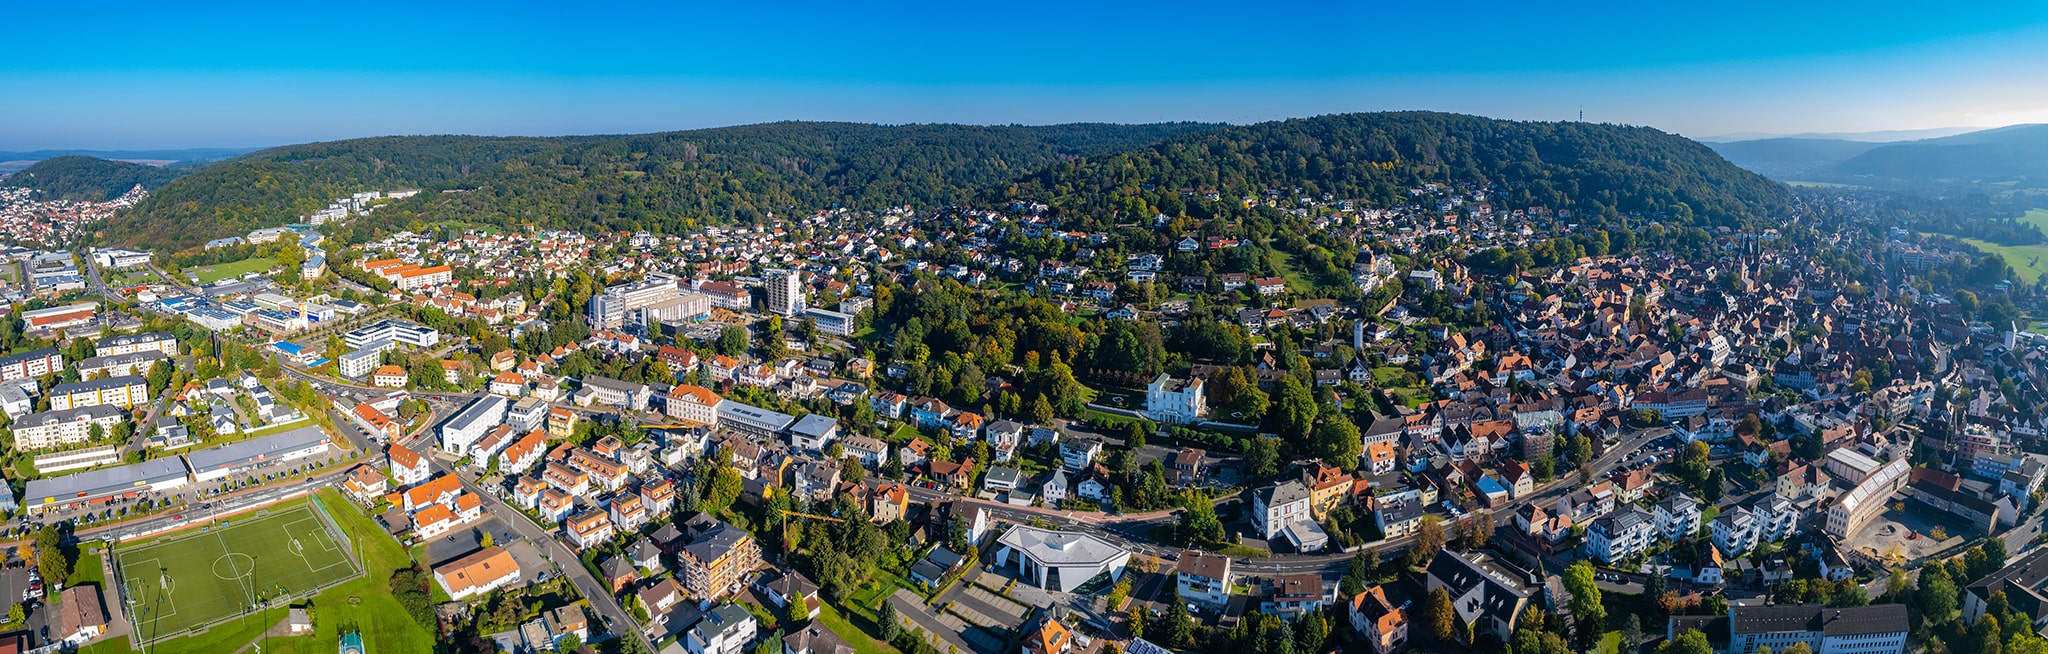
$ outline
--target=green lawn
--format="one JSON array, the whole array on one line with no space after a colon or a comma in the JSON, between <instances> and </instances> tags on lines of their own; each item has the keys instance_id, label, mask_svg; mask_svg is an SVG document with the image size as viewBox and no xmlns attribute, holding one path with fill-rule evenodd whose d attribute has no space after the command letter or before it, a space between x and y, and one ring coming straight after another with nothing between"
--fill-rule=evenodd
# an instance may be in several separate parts
<instances>
[{"instance_id":1,"label":"green lawn","mask_svg":"<svg viewBox=\"0 0 2048 654\"><path fill-rule=\"evenodd\" d=\"M2029 283L2038 279L2044 273L2048 273L2048 245L2009 246L1996 244L1976 239L1960 239L1985 252L2000 255L2015 270L2020 282Z\"/></svg>"},{"instance_id":2,"label":"green lawn","mask_svg":"<svg viewBox=\"0 0 2048 654\"><path fill-rule=\"evenodd\" d=\"M434 636L414 622L389 591L388 581L395 570L412 565L406 551L334 488L319 490L317 498L356 547L368 573L324 591L314 599L314 635L270 640L264 652L312 653L327 654L333 652L344 627L361 632L369 652L421 652L434 650ZM285 607L277 607L260 617L252 616L245 625L240 621L230 621L202 635L159 642L150 649L167 654L224 654L241 648L284 617ZM124 638L110 643L99 643L82 651L99 654L132 654Z\"/></svg>"},{"instance_id":3,"label":"green lawn","mask_svg":"<svg viewBox=\"0 0 2048 654\"><path fill-rule=\"evenodd\" d=\"M105 586L104 580L103 557L99 548L87 551L81 552L74 564L72 572L64 584L68 587L88 583Z\"/></svg>"},{"instance_id":4,"label":"green lawn","mask_svg":"<svg viewBox=\"0 0 2048 654\"><path fill-rule=\"evenodd\" d=\"M350 556L308 503L296 502L268 510L266 515L231 518L228 523L165 539L117 548L116 559L122 578L124 599L151 613L137 615L148 622L142 635L174 634L244 613L251 603L288 593L305 592L358 574Z\"/></svg>"},{"instance_id":5,"label":"green lawn","mask_svg":"<svg viewBox=\"0 0 2048 654\"><path fill-rule=\"evenodd\" d=\"M237 277L246 273L267 271L277 265L276 259L269 257L255 257L235 262L191 268L187 271L196 274L201 284L205 284L231 277Z\"/></svg>"},{"instance_id":6,"label":"green lawn","mask_svg":"<svg viewBox=\"0 0 2048 654\"><path fill-rule=\"evenodd\" d=\"M859 628L838 613L836 609L829 604L824 604L817 619L821 624L845 640L859 654L894 654L900 651L892 646L874 638L867 632Z\"/></svg>"},{"instance_id":7,"label":"green lawn","mask_svg":"<svg viewBox=\"0 0 2048 654\"><path fill-rule=\"evenodd\" d=\"M1594 654L1618 654L1621 646L1622 634L1619 632L1608 632L1603 634L1599 642L1593 650Z\"/></svg>"}]
</instances>

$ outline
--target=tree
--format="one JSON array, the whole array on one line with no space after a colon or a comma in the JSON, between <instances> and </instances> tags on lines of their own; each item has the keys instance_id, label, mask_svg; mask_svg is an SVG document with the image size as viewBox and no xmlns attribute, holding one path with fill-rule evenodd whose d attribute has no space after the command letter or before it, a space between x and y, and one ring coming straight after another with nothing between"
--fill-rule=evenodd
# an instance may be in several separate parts
<instances>
[{"instance_id":1,"label":"tree","mask_svg":"<svg viewBox=\"0 0 2048 654\"><path fill-rule=\"evenodd\" d=\"M1492 511L1480 511L1474 519L1465 523L1465 540L1467 549L1481 549L1485 547L1494 533L1495 529L1495 522Z\"/></svg>"},{"instance_id":2,"label":"tree","mask_svg":"<svg viewBox=\"0 0 2048 654\"><path fill-rule=\"evenodd\" d=\"M36 540L37 565L41 576L46 582L46 587L54 594L58 585L69 577L71 561L62 547L62 535L56 524L44 527L39 533Z\"/></svg>"},{"instance_id":3,"label":"tree","mask_svg":"<svg viewBox=\"0 0 2048 654\"><path fill-rule=\"evenodd\" d=\"M1324 462L1335 467L1347 470L1355 468L1359 465L1362 446L1359 429L1340 412L1332 412L1317 429L1315 435L1317 453Z\"/></svg>"},{"instance_id":4,"label":"tree","mask_svg":"<svg viewBox=\"0 0 2048 654\"><path fill-rule=\"evenodd\" d=\"M1957 603L1957 587L1943 565L1929 565L1923 567L1919 578L1916 597L1922 613L1931 624L1942 625L1953 619Z\"/></svg>"},{"instance_id":5,"label":"tree","mask_svg":"<svg viewBox=\"0 0 2048 654\"><path fill-rule=\"evenodd\" d=\"M1168 606L1163 617L1164 630L1158 634L1161 638L1161 644L1170 648L1185 648L1192 644L1194 624L1187 610L1186 604L1179 594L1177 584L1169 586Z\"/></svg>"},{"instance_id":6,"label":"tree","mask_svg":"<svg viewBox=\"0 0 2048 654\"><path fill-rule=\"evenodd\" d=\"M1444 588L1440 587L1431 591L1420 607L1417 621L1422 627L1424 636L1435 642L1442 643L1451 642L1454 625L1454 611L1449 594Z\"/></svg>"},{"instance_id":7,"label":"tree","mask_svg":"<svg viewBox=\"0 0 2048 654\"><path fill-rule=\"evenodd\" d=\"M1294 624L1295 647L1298 652L1307 652L1312 654L1323 651L1323 647L1330 633L1330 628L1321 611L1307 611Z\"/></svg>"},{"instance_id":8,"label":"tree","mask_svg":"<svg viewBox=\"0 0 2048 654\"><path fill-rule=\"evenodd\" d=\"M580 638L573 633L564 636L560 642L556 645L556 651L565 652L574 652L583 645Z\"/></svg>"},{"instance_id":9,"label":"tree","mask_svg":"<svg viewBox=\"0 0 2048 654\"><path fill-rule=\"evenodd\" d=\"M713 346L718 353L726 356L735 357L745 353L747 346L748 334L745 328L737 326L727 326L720 333Z\"/></svg>"},{"instance_id":10,"label":"tree","mask_svg":"<svg viewBox=\"0 0 2048 654\"><path fill-rule=\"evenodd\" d=\"M1319 408L1310 390L1299 381L1289 377L1284 377L1280 380L1278 409L1272 414L1275 429L1281 438L1300 448L1306 445L1318 414Z\"/></svg>"},{"instance_id":11,"label":"tree","mask_svg":"<svg viewBox=\"0 0 2048 654\"><path fill-rule=\"evenodd\" d=\"M1657 654L1713 654L1713 649L1711 644L1704 633L1696 629L1692 629L1680 634L1677 638L1665 642L1657 648Z\"/></svg>"},{"instance_id":12,"label":"tree","mask_svg":"<svg viewBox=\"0 0 2048 654\"><path fill-rule=\"evenodd\" d=\"M1277 473L1280 457L1278 439L1267 435L1258 435L1247 443L1246 454L1247 473L1254 479L1265 478Z\"/></svg>"},{"instance_id":13,"label":"tree","mask_svg":"<svg viewBox=\"0 0 2048 654\"><path fill-rule=\"evenodd\" d=\"M886 641L893 641L901 631L900 615L892 602L883 601L877 617L878 627L877 636Z\"/></svg>"},{"instance_id":14,"label":"tree","mask_svg":"<svg viewBox=\"0 0 2048 654\"><path fill-rule=\"evenodd\" d=\"M1446 537L1438 517L1425 514L1415 533L1415 543L1408 553L1410 566L1421 566L1433 559L1446 543Z\"/></svg>"},{"instance_id":15,"label":"tree","mask_svg":"<svg viewBox=\"0 0 2048 654\"><path fill-rule=\"evenodd\" d=\"M1034 398L1031 405L1032 416L1036 424L1050 426L1056 416L1050 403L1045 395L1041 394Z\"/></svg>"},{"instance_id":16,"label":"tree","mask_svg":"<svg viewBox=\"0 0 2048 654\"><path fill-rule=\"evenodd\" d=\"M1126 627L1133 638L1142 638L1146 632L1145 615L1141 606L1132 605L1126 613Z\"/></svg>"},{"instance_id":17,"label":"tree","mask_svg":"<svg viewBox=\"0 0 2048 654\"><path fill-rule=\"evenodd\" d=\"M1596 638L1605 628L1606 614L1602 599L1601 591L1595 583L1595 574L1590 562L1581 560L1567 568L1562 576L1562 582L1571 599L1567 607L1577 621L1582 646L1590 645L1589 640Z\"/></svg>"},{"instance_id":18,"label":"tree","mask_svg":"<svg viewBox=\"0 0 2048 654\"><path fill-rule=\"evenodd\" d=\"M487 530L482 532L478 542L480 548L489 548L495 546L495 540L493 534Z\"/></svg>"},{"instance_id":19,"label":"tree","mask_svg":"<svg viewBox=\"0 0 2048 654\"><path fill-rule=\"evenodd\" d=\"M1191 493L1184 498L1184 508L1179 515L1179 530L1182 537L1187 539L1190 543L1207 546L1222 543L1225 537L1225 529L1215 512L1213 504L1205 497L1198 494Z\"/></svg>"}]
</instances>

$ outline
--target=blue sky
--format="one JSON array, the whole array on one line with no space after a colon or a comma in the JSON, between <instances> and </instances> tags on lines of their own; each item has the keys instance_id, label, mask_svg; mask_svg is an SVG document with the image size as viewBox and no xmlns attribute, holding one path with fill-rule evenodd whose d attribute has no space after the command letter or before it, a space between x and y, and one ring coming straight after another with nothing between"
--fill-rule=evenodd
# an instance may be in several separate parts
<instances>
[{"instance_id":1,"label":"blue sky","mask_svg":"<svg viewBox=\"0 0 2048 654\"><path fill-rule=\"evenodd\" d=\"M387 134L564 134L642 132L791 119L884 122L1025 123L1188 120L1246 122L1347 111L1430 109L1524 119L1571 119L1583 106L1587 120L1650 125L1697 137L1746 132L1856 131L2048 122L2048 2L1985 3L1958 12L1951 3L1320 2L1054 2L1031 3L523 3L349 2L318 6L287 3L41 2L12 5L0 56L0 149L253 146Z\"/></svg>"}]
</instances>

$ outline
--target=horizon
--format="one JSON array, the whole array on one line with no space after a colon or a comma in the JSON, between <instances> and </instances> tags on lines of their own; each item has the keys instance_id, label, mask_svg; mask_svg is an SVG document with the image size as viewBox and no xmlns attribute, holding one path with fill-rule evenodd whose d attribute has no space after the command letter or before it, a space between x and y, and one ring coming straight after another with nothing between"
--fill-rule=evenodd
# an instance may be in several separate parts
<instances>
[{"instance_id":1,"label":"horizon","mask_svg":"<svg viewBox=\"0 0 2048 654\"><path fill-rule=\"evenodd\" d=\"M610 3L570 8L537 3L420 6L370 2L342 21L321 7L250 5L208 10L119 1L85 10L62 4L17 7L19 25L91 25L106 38L81 48L71 30L22 30L13 56L0 64L0 151L250 148L390 135L548 136L647 133L796 120L877 123L1008 124L1214 122L1237 124L1360 111L1429 110L1519 120L1577 121L1647 126L1702 141L1744 134L1866 133L2048 122L2048 72L2010 65L2048 57L2048 5L2019 3L1958 13L1915 4L1758 5L1716 10L1595 2L1567 11L1482 0L1455 9L1298 2L1246 11L1223 3L1053 4L1025 13L914 2L874 8L791 2L770 13L737 6L679 7ZM1407 29L1455 15L1456 34Z\"/></svg>"}]
</instances>

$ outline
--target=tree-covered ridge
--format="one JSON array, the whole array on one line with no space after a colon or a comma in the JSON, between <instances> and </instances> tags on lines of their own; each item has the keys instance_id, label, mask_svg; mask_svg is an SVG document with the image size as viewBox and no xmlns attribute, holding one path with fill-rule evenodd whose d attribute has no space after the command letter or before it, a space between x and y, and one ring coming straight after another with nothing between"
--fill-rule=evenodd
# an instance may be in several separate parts
<instances>
[{"instance_id":1,"label":"tree-covered ridge","mask_svg":"<svg viewBox=\"0 0 2048 654\"><path fill-rule=\"evenodd\" d=\"M790 122L642 135L545 138L389 137L289 146L256 152L200 171L167 187L102 230L103 241L181 250L213 238L285 223L356 191L413 187L431 191L378 214L388 220L459 220L499 224L522 223L585 229L678 232L703 222L747 222L834 206L938 205L969 199L986 189L1064 159L1102 155L1217 126L1192 123L1137 125L1080 124L1045 126L882 125Z\"/></svg>"},{"instance_id":2,"label":"tree-covered ridge","mask_svg":"<svg viewBox=\"0 0 2048 654\"><path fill-rule=\"evenodd\" d=\"M1178 137L1121 154L1059 163L1002 191L1007 196L1038 199L1067 215L1097 216L1149 212L1228 213L1238 211L1240 198L1275 191L1361 200L1373 204L1406 203L1406 190L1426 183L1497 184L1496 207L1570 209L1584 218L1633 214L1691 224L1730 225L1779 217L1789 202L1785 187L1730 164L1704 145L1650 128L1588 123L1517 122L1428 111L1331 115L1258 124ZM1221 197L1213 203L1202 198L1211 191Z\"/></svg>"},{"instance_id":3,"label":"tree-covered ridge","mask_svg":"<svg viewBox=\"0 0 2048 654\"><path fill-rule=\"evenodd\" d=\"M184 169L158 167L79 155L69 155L45 159L6 177L3 185L37 189L45 199L61 199L98 202L118 197L140 183L146 190L154 190L183 175Z\"/></svg>"}]
</instances>

